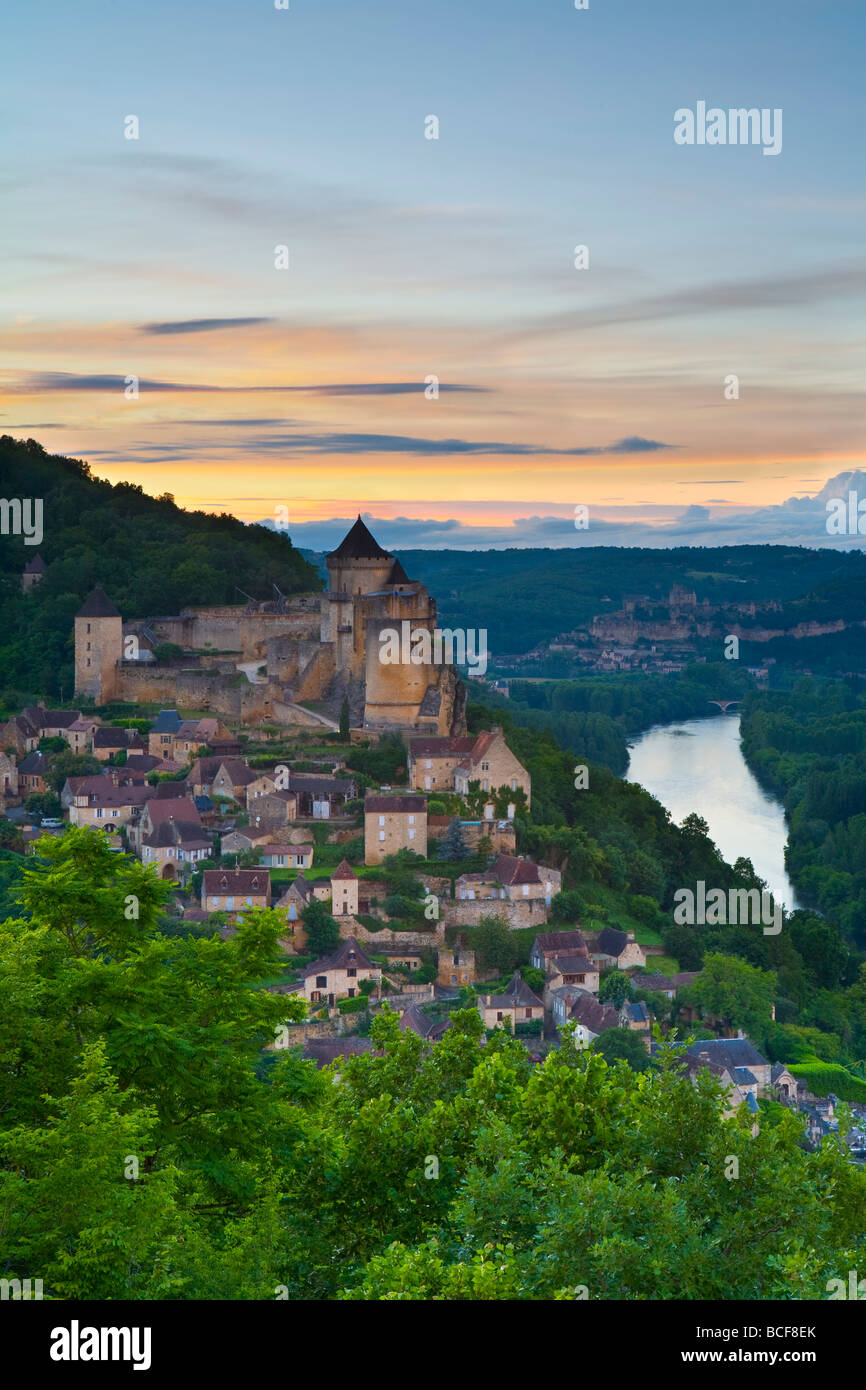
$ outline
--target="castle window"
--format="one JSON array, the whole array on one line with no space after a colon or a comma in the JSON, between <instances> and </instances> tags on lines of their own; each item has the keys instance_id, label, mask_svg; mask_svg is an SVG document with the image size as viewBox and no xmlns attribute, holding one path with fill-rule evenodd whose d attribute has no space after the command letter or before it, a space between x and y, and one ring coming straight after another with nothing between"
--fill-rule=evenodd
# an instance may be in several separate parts
<instances>
[{"instance_id":1,"label":"castle window","mask_svg":"<svg viewBox=\"0 0 866 1390\"><path fill-rule=\"evenodd\" d=\"M379 841L381 842L385 840L386 834L384 830L379 830Z\"/></svg>"},{"instance_id":2,"label":"castle window","mask_svg":"<svg viewBox=\"0 0 866 1390\"><path fill-rule=\"evenodd\" d=\"M89 668L91 664L90 658L87 658L86 664Z\"/></svg>"},{"instance_id":3,"label":"castle window","mask_svg":"<svg viewBox=\"0 0 866 1390\"><path fill-rule=\"evenodd\" d=\"M89 622L86 627L86 630L88 634L91 632L91 626Z\"/></svg>"},{"instance_id":4,"label":"castle window","mask_svg":"<svg viewBox=\"0 0 866 1390\"><path fill-rule=\"evenodd\" d=\"M489 770L489 762L483 761L481 765L481 770L485 771Z\"/></svg>"},{"instance_id":5,"label":"castle window","mask_svg":"<svg viewBox=\"0 0 866 1390\"><path fill-rule=\"evenodd\" d=\"M381 827L385 825L385 819L384 815L380 815L379 818L379 826Z\"/></svg>"},{"instance_id":6,"label":"castle window","mask_svg":"<svg viewBox=\"0 0 866 1390\"><path fill-rule=\"evenodd\" d=\"M415 830L410 828L408 835L409 840L414 840L415 836Z\"/></svg>"},{"instance_id":7,"label":"castle window","mask_svg":"<svg viewBox=\"0 0 866 1390\"><path fill-rule=\"evenodd\" d=\"M408 820L409 825L414 825L415 819L414 815L409 815Z\"/></svg>"}]
</instances>

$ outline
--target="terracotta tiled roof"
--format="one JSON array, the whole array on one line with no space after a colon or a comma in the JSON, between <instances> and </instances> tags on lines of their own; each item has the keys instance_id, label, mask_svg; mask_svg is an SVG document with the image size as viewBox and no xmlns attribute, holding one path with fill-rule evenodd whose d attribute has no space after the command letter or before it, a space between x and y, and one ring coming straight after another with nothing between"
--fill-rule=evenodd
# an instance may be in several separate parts
<instances>
[{"instance_id":1,"label":"terracotta tiled roof","mask_svg":"<svg viewBox=\"0 0 866 1390\"><path fill-rule=\"evenodd\" d=\"M331 878L335 880L349 880L358 878L359 877L344 858L331 875Z\"/></svg>"},{"instance_id":2,"label":"terracotta tiled roof","mask_svg":"<svg viewBox=\"0 0 866 1390\"><path fill-rule=\"evenodd\" d=\"M270 888L270 875L268 869L232 870L216 870L204 870L202 890L204 896L226 895L249 896L269 896Z\"/></svg>"}]
</instances>

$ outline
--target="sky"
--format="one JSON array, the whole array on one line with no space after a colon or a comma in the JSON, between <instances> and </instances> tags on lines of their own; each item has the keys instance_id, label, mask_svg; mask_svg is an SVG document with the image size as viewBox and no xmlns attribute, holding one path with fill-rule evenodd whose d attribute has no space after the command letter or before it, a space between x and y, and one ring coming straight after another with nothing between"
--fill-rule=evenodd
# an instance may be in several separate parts
<instances>
[{"instance_id":1,"label":"sky","mask_svg":"<svg viewBox=\"0 0 866 1390\"><path fill-rule=\"evenodd\" d=\"M864 465L864 156L866 4L794 0L698 5L692 0L593 0L581 11L569 0L292 0L286 11L265 0L154 0L145 8L47 2L6 17L0 118L4 139L0 249L6 273L0 323L0 432L38 439L51 451L88 459L95 474L250 521L285 515L302 544L360 512L398 528L404 545L563 544L655 531L659 544L696 522L718 544L736 534L736 518L763 508L785 540L792 499L817 495L830 477ZM675 112L706 107L781 110L781 152L765 155L762 145L677 144ZM574 506L589 507L588 534L573 531Z\"/></svg>"}]
</instances>

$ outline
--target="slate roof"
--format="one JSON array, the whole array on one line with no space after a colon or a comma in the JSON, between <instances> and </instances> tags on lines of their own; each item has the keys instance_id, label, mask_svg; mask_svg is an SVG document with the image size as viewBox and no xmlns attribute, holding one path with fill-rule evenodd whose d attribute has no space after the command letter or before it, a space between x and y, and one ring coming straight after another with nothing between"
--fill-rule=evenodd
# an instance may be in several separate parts
<instances>
[{"instance_id":1,"label":"slate roof","mask_svg":"<svg viewBox=\"0 0 866 1390\"><path fill-rule=\"evenodd\" d=\"M269 897L270 889L270 875L268 869L234 870L224 870L217 869L203 871L202 896L226 895L249 896L262 896Z\"/></svg>"},{"instance_id":2,"label":"slate roof","mask_svg":"<svg viewBox=\"0 0 866 1390\"><path fill-rule=\"evenodd\" d=\"M645 1002L641 1001L625 1001L624 1006L624 1010L633 1023L648 1023L650 1019L649 1011Z\"/></svg>"},{"instance_id":3,"label":"slate roof","mask_svg":"<svg viewBox=\"0 0 866 1390\"><path fill-rule=\"evenodd\" d=\"M182 722L177 710L161 710L151 725L151 732L156 733L176 733L180 728Z\"/></svg>"},{"instance_id":4,"label":"slate roof","mask_svg":"<svg viewBox=\"0 0 866 1390\"><path fill-rule=\"evenodd\" d=\"M81 712L76 710L47 710L40 706L24 708L23 714L37 731L48 727L69 728L81 717Z\"/></svg>"},{"instance_id":5,"label":"slate roof","mask_svg":"<svg viewBox=\"0 0 866 1390\"><path fill-rule=\"evenodd\" d=\"M614 957L618 957L628 944L628 937L627 933L606 925L598 935L598 952Z\"/></svg>"},{"instance_id":6,"label":"slate roof","mask_svg":"<svg viewBox=\"0 0 866 1390\"><path fill-rule=\"evenodd\" d=\"M340 942L336 950L329 956L321 958L308 966L303 972L303 978L326 973L331 970L351 968L368 969L378 969L354 937L349 937Z\"/></svg>"},{"instance_id":7,"label":"slate roof","mask_svg":"<svg viewBox=\"0 0 866 1390\"><path fill-rule=\"evenodd\" d=\"M339 1059L360 1055L374 1051L373 1043L370 1038L351 1036L339 1038L307 1038L302 1055L304 1059L315 1061L317 1067L322 1068Z\"/></svg>"},{"instance_id":8,"label":"slate roof","mask_svg":"<svg viewBox=\"0 0 866 1390\"><path fill-rule=\"evenodd\" d=\"M701 1059L701 1053L707 1053L710 1061L726 1068L733 1076L737 1068L752 1068L756 1066L762 1067L768 1065L767 1061L747 1038L724 1038L696 1041L687 1050L688 1055Z\"/></svg>"},{"instance_id":9,"label":"slate roof","mask_svg":"<svg viewBox=\"0 0 866 1390\"><path fill-rule=\"evenodd\" d=\"M392 558L388 552L382 549L358 514L357 519L336 550L327 555L326 559L350 560L355 559L387 559Z\"/></svg>"},{"instance_id":10,"label":"slate roof","mask_svg":"<svg viewBox=\"0 0 866 1390\"><path fill-rule=\"evenodd\" d=\"M46 571L47 566L39 553L24 567L23 575L42 574Z\"/></svg>"},{"instance_id":11,"label":"slate roof","mask_svg":"<svg viewBox=\"0 0 866 1390\"><path fill-rule=\"evenodd\" d=\"M50 760L46 754L35 749L23 758L17 765L17 772L29 775L44 775L50 767Z\"/></svg>"},{"instance_id":12,"label":"slate roof","mask_svg":"<svg viewBox=\"0 0 866 1390\"><path fill-rule=\"evenodd\" d=\"M558 972L564 974L568 973L589 972L598 973L598 964L591 959L587 953L567 954L563 952L557 952L552 958L553 964Z\"/></svg>"},{"instance_id":13,"label":"slate roof","mask_svg":"<svg viewBox=\"0 0 866 1390\"><path fill-rule=\"evenodd\" d=\"M522 977L518 969L514 974L507 990L504 994L485 996L485 1003L487 1008L539 1007L543 1009L543 1002L531 989Z\"/></svg>"},{"instance_id":14,"label":"slate roof","mask_svg":"<svg viewBox=\"0 0 866 1390\"><path fill-rule=\"evenodd\" d=\"M556 955L560 953L579 954L585 953L587 949L582 932L577 929L567 931L537 933L533 943L533 951L537 950L544 955Z\"/></svg>"},{"instance_id":15,"label":"slate roof","mask_svg":"<svg viewBox=\"0 0 866 1390\"><path fill-rule=\"evenodd\" d=\"M401 585L413 583L408 577L399 559L395 558L387 582L390 585Z\"/></svg>"},{"instance_id":16,"label":"slate roof","mask_svg":"<svg viewBox=\"0 0 866 1390\"><path fill-rule=\"evenodd\" d=\"M200 819L198 811L191 798L179 798L175 797L153 798L153 789L148 789L151 796L147 803L147 813L154 827L165 821L172 820L200 825Z\"/></svg>"},{"instance_id":17,"label":"slate roof","mask_svg":"<svg viewBox=\"0 0 866 1390\"><path fill-rule=\"evenodd\" d=\"M331 875L331 878L337 880L349 880L358 878L358 876L348 863L345 857Z\"/></svg>"},{"instance_id":18,"label":"slate roof","mask_svg":"<svg viewBox=\"0 0 866 1390\"><path fill-rule=\"evenodd\" d=\"M199 824L192 822L164 821L155 830L152 835L142 842L150 848L168 848L179 847L190 850L203 848L211 849L211 840L204 835Z\"/></svg>"},{"instance_id":19,"label":"slate roof","mask_svg":"<svg viewBox=\"0 0 866 1390\"><path fill-rule=\"evenodd\" d=\"M475 738L471 736L465 737L436 736L427 738L413 738L409 740L409 753L414 758L425 758L459 756L470 752L475 742Z\"/></svg>"},{"instance_id":20,"label":"slate roof","mask_svg":"<svg viewBox=\"0 0 866 1390\"><path fill-rule=\"evenodd\" d=\"M96 586L75 615L77 617L121 617L119 611L108 597L101 586Z\"/></svg>"},{"instance_id":21,"label":"slate roof","mask_svg":"<svg viewBox=\"0 0 866 1390\"><path fill-rule=\"evenodd\" d=\"M94 731L93 748L124 749L146 750L146 744L137 730L126 728L100 727Z\"/></svg>"},{"instance_id":22,"label":"slate roof","mask_svg":"<svg viewBox=\"0 0 866 1390\"><path fill-rule=\"evenodd\" d=\"M381 813L421 813L426 811L426 799L419 795L368 795L364 803L364 812Z\"/></svg>"},{"instance_id":23,"label":"slate roof","mask_svg":"<svg viewBox=\"0 0 866 1390\"><path fill-rule=\"evenodd\" d=\"M741 1086L752 1085L758 1085L757 1079L749 1068L745 1067L736 1067L734 1070L734 1078L737 1084Z\"/></svg>"},{"instance_id":24,"label":"slate roof","mask_svg":"<svg viewBox=\"0 0 866 1390\"><path fill-rule=\"evenodd\" d=\"M306 880L302 872L300 872L290 885L289 884L276 906L280 907L291 894L293 896L298 895L306 902L312 899L314 895L314 890L312 884Z\"/></svg>"},{"instance_id":25,"label":"slate roof","mask_svg":"<svg viewBox=\"0 0 866 1390\"><path fill-rule=\"evenodd\" d=\"M572 1006L569 1017L597 1036L613 1027L619 1027L619 1012L612 1006L600 1003L594 996L588 993L582 993Z\"/></svg>"}]
</instances>

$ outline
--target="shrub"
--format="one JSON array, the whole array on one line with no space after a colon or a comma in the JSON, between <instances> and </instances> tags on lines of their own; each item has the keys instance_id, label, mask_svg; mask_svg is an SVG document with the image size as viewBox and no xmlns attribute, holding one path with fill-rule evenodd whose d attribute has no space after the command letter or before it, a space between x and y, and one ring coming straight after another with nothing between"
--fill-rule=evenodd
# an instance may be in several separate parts
<instances>
[{"instance_id":1,"label":"shrub","mask_svg":"<svg viewBox=\"0 0 866 1390\"><path fill-rule=\"evenodd\" d=\"M357 1013L366 1009L368 1002L366 996L362 995L360 997L340 999L337 1003L337 1007L340 1013L345 1014Z\"/></svg>"}]
</instances>

